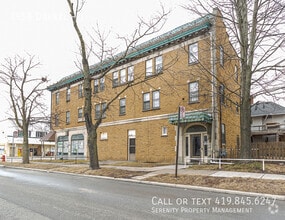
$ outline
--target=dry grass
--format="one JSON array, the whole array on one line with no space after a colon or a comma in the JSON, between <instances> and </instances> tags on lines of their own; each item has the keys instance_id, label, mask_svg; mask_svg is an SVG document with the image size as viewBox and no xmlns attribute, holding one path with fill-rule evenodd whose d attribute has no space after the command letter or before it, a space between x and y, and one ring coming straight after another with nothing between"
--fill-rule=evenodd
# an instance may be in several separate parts
<instances>
[{"instance_id":1,"label":"dry grass","mask_svg":"<svg viewBox=\"0 0 285 220\"><path fill-rule=\"evenodd\" d=\"M222 189L228 189L233 190L272 194L285 195L285 181L279 180L271 180L247 178L231 178L215 177L196 175L179 175L177 179L172 175L168 174L164 174L151 177L145 180L149 181L169 183L189 185L210 187ZM80 164L74 164L74 161L70 162L60 163L57 161L54 163L37 163L31 162L30 164L14 163L2 163L2 165L38 169L53 171L72 173L90 175L105 176L117 178L130 178L146 174L148 172L136 171L129 171L121 169L107 168L102 168L98 170L90 170L88 164L84 163ZM258 172L262 172L261 163L249 163L246 164L223 165L221 170L235 171ZM285 165L281 164L266 164L266 173L272 173L285 174ZM127 162L120 162L119 163L111 164L114 166L151 167L159 164L151 163ZM219 170L218 165L192 165L189 169Z\"/></svg>"},{"instance_id":2,"label":"dry grass","mask_svg":"<svg viewBox=\"0 0 285 220\"><path fill-rule=\"evenodd\" d=\"M110 164L110 165L115 166L121 166L138 167L151 167L162 166L171 165L168 163L162 163L148 162L144 162L128 161L120 161L122 162L118 162Z\"/></svg>"},{"instance_id":3,"label":"dry grass","mask_svg":"<svg viewBox=\"0 0 285 220\"><path fill-rule=\"evenodd\" d=\"M72 173L89 175L104 176L118 178L131 178L136 176L140 176L146 174L146 172L140 171L130 171L118 169L110 168L102 168L97 170L93 170L89 169L90 168L86 166L82 167L74 166L73 167L67 166L64 166L53 169L51 170L54 171L63 172Z\"/></svg>"},{"instance_id":4,"label":"dry grass","mask_svg":"<svg viewBox=\"0 0 285 220\"><path fill-rule=\"evenodd\" d=\"M91 175L104 176L118 178L131 178L136 176L140 176L145 174L148 172L138 171L130 171L118 169L110 168L102 168L97 170L93 170L89 169L89 166L85 165L77 165L73 164L71 165L55 163L56 164L50 163L51 164L43 163L35 163L31 162L30 164L14 163L2 163L3 165L10 166L28 168L52 171L71 173L82 174Z\"/></svg>"},{"instance_id":5,"label":"dry grass","mask_svg":"<svg viewBox=\"0 0 285 220\"><path fill-rule=\"evenodd\" d=\"M262 164L261 162L254 162L250 163L243 163L227 164L223 164L221 168L221 170L228 171L249 172L260 173L263 173ZM264 173L277 174L285 174L285 164L281 163L265 163L265 171ZM219 165L217 164L204 164L200 165L193 165L189 167L189 169L200 170L219 170Z\"/></svg>"},{"instance_id":6,"label":"dry grass","mask_svg":"<svg viewBox=\"0 0 285 220\"><path fill-rule=\"evenodd\" d=\"M285 195L285 181L279 180L267 180L263 179L243 178L234 178L214 177L195 175L179 175L176 179L174 175L167 174L164 174L152 177L145 180L151 181L168 183L188 185L198 186L211 187L215 188L233 190L251 192L270 194L281 195Z\"/></svg>"},{"instance_id":7,"label":"dry grass","mask_svg":"<svg viewBox=\"0 0 285 220\"><path fill-rule=\"evenodd\" d=\"M57 159L55 160L32 160L31 163L35 162L40 163L51 163L66 164L89 164L89 161L87 160L82 159L64 160Z\"/></svg>"}]
</instances>

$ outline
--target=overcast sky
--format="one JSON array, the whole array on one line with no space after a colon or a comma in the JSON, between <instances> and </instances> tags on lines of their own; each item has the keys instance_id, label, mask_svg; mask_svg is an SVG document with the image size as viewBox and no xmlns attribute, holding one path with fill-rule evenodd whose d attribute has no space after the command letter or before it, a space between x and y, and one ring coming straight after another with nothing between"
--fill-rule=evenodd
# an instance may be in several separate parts
<instances>
[{"instance_id":1,"label":"overcast sky","mask_svg":"<svg viewBox=\"0 0 285 220\"><path fill-rule=\"evenodd\" d=\"M0 44L0 62L3 63L4 58L13 57L17 54L21 55L28 53L36 56L42 66L37 70L44 76L48 76L50 83L55 83L63 77L78 71L75 63L78 50L77 43L77 38L72 25L66 0L1 0L0 27L1 27ZM179 6L186 3L190 0L145 0L141 1L131 0L106 0L102 1L94 0L87 0L84 8L79 18L83 34L92 33L92 28L98 24L100 29L120 34L122 36L129 34L135 29L138 15L146 19L160 9L160 4L163 4L165 8L173 10L168 20L161 33L168 31L192 20L188 12ZM8 109L7 103L1 105L0 114L0 121L8 117L6 113ZM5 93L1 92L0 98L2 104Z\"/></svg>"},{"instance_id":2,"label":"overcast sky","mask_svg":"<svg viewBox=\"0 0 285 220\"><path fill-rule=\"evenodd\" d=\"M76 60L76 52L78 52L77 39L71 21L66 0L9 0L1 3L0 23L1 31L0 46L1 50L0 57L1 61L6 57L27 52L37 56L42 64L41 71L46 75L54 82L58 80L64 75L68 75L78 70L74 64L74 60ZM89 32L92 33L92 29L98 23L101 29L110 30L114 33L125 34L129 34L134 30L138 15L143 16L147 19L152 14L159 9L160 3L164 4L166 9L170 8L173 9L168 21L164 28L164 32L188 22L190 17L186 11L178 6L189 1L187 0L146 0L142 1L126 0L117 1L111 0L98 1L96 0L88 0L79 18L81 23L81 28L83 33Z\"/></svg>"}]
</instances>

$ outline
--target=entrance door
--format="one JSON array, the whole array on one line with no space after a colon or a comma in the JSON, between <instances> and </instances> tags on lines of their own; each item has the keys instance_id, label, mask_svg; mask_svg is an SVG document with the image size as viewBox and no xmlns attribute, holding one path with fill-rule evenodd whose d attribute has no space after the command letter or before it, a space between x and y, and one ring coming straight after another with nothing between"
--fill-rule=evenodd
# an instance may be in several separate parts
<instances>
[{"instance_id":1,"label":"entrance door","mask_svg":"<svg viewBox=\"0 0 285 220\"><path fill-rule=\"evenodd\" d=\"M129 141L129 159L130 161L134 161L135 159L135 155L136 147L135 140L137 139L133 138L130 138Z\"/></svg>"},{"instance_id":2,"label":"entrance door","mask_svg":"<svg viewBox=\"0 0 285 220\"><path fill-rule=\"evenodd\" d=\"M190 157L190 146L189 142L189 138L188 134L185 138L185 155L186 157Z\"/></svg>"},{"instance_id":3,"label":"entrance door","mask_svg":"<svg viewBox=\"0 0 285 220\"><path fill-rule=\"evenodd\" d=\"M128 133L128 160L132 161L136 160L136 131L134 130L129 130Z\"/></svg>"},{"instance_id":4,"label":"entrance door","mask_svg":"<svg viewBox=\"0 0 285 220\"><path fill-rule=\"evenodd\" d=\"M190 137L191 145L191 149L193 157L199 156L200 158L201 154L201 134L191 134Z\"/></svg>"}]
</instances>

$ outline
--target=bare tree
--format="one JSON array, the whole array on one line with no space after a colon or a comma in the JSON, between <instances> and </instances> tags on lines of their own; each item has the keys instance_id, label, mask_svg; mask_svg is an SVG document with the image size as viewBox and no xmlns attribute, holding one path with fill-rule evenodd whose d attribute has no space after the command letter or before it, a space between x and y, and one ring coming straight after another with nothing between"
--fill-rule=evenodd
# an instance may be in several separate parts
<instances>
[{"instance_id":1,"label":"bare tree","mask_svg":"<svg viewBox=\"0 0 285 220\"><path fill-rule=\"evenodd\" d=\"M78 24L78 14L84 5L85 1L81 0L71 1L73 0L67 0L74 28L79 39L81 63L81 68L84 78L84 82L83 86L84 90L84 112L85 124L87 131L87 142L90 159L90 169L100 169L99 164L97 146L97 130L102 121L103 115L108 108L121 94L129 88L140 83L144 80L139 77L134 81L127 83L122 87L116 91L116 94L108 99L99 116L97 117L95 122L93 122L92 111L92 92L91 79L101 79L114 67L126 60L130 50L134 51L137 43L142 38L157 32L162 28L168 13L163 10L154 17L150 22L146 22L141 18L138 24L138 28L133 33L130 38L122 37L125 47L124 52L114 55L115 48L106 48L106 36L100 32L96 30L96 36L92 37L94 46L97 46L97 50L91 47L88 47ZM93 54L99 61L97 68L101 70L92 78L91 69L89 63L89 55ZM106 64L106 62L113 63L106 68L101 68Z\"/></svg>"},{"instance_id":2,"label":"bare tree","mask_svg":"<svg viewBox=\"0 0 285 220\"><path fill-rule=\"evenodd\" d=\"M209 1L195 0L184 7L192 13L200 15L207 13L212 13L213 9L217 8L221 11L223 20L227 28L231 42L237 52L240 64L240 110L241 148L240 158L251 158L251 100L252 96L261 95L270 95L276 98L285 89L284 84L284 69L285 59L282 55L282 50L284 54L285 31L284 29L285 17L285 2L273 0L213 0Z\"/></svg>"},{"instance_id":3,"label":"bare tree","mask_svg":"<svg viewBox=\"0 0 285 220\"><path fill-rule=\"evenodd\" d=\"M45 84L47 81L47 77L36 77L34 71L35 69L39 67L40 63L35 61L35 57L30 55L23 57L18 55L13 58L6 58L4 63L1 66L0 77L1 83L8 87L9 95L9 101L11 106L13 121L15 122L19 129L21 129L23 133L23 163L25 164L29 163L29 139L28 141L29 134L28 130L29 126L37 120L39 115L45 112L46 108L42 101L43 93L46 88Z\"/></svg>"}]
</instances>

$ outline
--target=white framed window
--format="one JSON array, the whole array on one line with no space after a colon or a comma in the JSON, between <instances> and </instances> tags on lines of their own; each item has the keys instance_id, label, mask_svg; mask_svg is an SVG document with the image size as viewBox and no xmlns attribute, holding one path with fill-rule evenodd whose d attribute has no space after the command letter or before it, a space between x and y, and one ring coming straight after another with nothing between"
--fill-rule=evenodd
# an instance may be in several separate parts
<instances>
[{"instance_id":1,"label":"white framed window","mask_svg":"<svg viewBox=\"0 0 285 220\"><path fill-rule=\"evenodd\" d=\"M153 72L152 67L152 59L148 60L146 62L146 77L151 76L152 76L152 70Z\"/></svg>"},{"instance_id":2,"label":"white framed window","mask_svg":"<svg viewBox=\"0 0 285 220\"><path fill-rule=\"evenodd\" d=\"M84 139L83 135L79 134L77 135L73 135L71 138L71 154L74 155L84 155Z\"/></svg>"},{"instance_id":3,"label":"white framed window","mask_svg":"<svg viewBox=\"0 0 285 220\"><path fill-rule=\"evenodd\" d=\"M152 92L143 93L143 111L153 110L155 109L159 109L160 107L160 92L161 91L157 90Z\"/></svg>"},{"instance_id":4,"label":"white framed window","mask_svg":"<svg viewBox=\"0 0 285 220\"><path fill-rule=\"evenodd\" d=\"M152 107L155 108L159 108L160 106L160 92L158 91L153 91L152 94Z\"/></svg>"},{"instance_id":5,"label":"white framed window","mask_svg":"<svg viewBox=\"0 0 285 220\"><path fill-rule=\"evenodd\" d=\"M106 116L106 109L107 103L102 103L102 111L104 111L103 115L102 113L102 118L105 118Z\"/></svg>"},{"instance_id":6,"label":"white framed window","mask_svg":"<svg viewBox=\"0 0 285 220\"><path fill-rule=\"evenodd\" d=\"M163 59L162 61L162 56L159 56L155 58L155 68L156 74L158 74L162 73L163 69L163 63L162 65Z\"/></svg>"},{"instance_id":7,"label":"white framed window","mask_svg":"<svg viewBox=\"0 0 285 220\"><path fill-rule=\"evenodd\" d=\"M150 110L150 93L144 93L143 96L143 110L145 110L143 111Z\"/></svg>"},{"instance_id":8,"label":"white framed window","mask_svg":"<svg viewBox=\"0 0 285 220\"><path fill-rule=\"evenodd\" d=\"M101 104L96 104L95 107L95 119L99 119L101 114Z\"/></svg>"},{"instance_id":9,"label":"white framed window","mask_svg":"<svg viewBox=\"0 0 285 220\"><path fill-rule=\"evenodd\" d=\"M130 66L129 68L128 66L128 81L130 82L134 80L134 66Z\"/></svg>"},{"instance_id":10,"label":"white framed window","mask_svg":"<svg viewBox=\"0 0 285 220\"><path fill-rule=\"evenodd\" d=\"M103 78L100 78L99 82L100 80L100 91L104 91L105 87L105 77L101 77Z\"/></svg>"},{"instance_id":11,"label":"white framed window","mask_svg":"<svg viewBox=\"0 0 285 220\"><path fill-rule=\"evenodd\" d=\"M165 126L164 125L161 129L162 133L160 134L163 136L167 136L168 134L168 128Z\"/></svg>"},{"instance_id":12,"label":"white framed window","mask_svg":"<svg viewBox=\"0 0 285 220\"><path fill-rule=\"evenodd\" d=\"M220 48L220 65L223 66L224 66L224 50L223 46L220 46L219 50Z\"/></svg>"},{"instance_id":13,"label":"white framed window","mask_svg":"<svg viewBox=\"0 0 285 220\"><path fill-rule=\"evenodd\" d=\"M100 140L107 140L108 138L107 132L101 132L100 135Z\"/></svg>"},{"instance_id":14,"label":"white framed window","mask_svg":"<svg viewBox=\"0 0 285 220\"><path fill-rule=\"evenodd\" d=\"M129 66L131 67L124 68L118 71L113 72L113 87L115 87L126 84L128 82L130 82L134 80L134 66ZM100 85L105 83L100 82Z\"/></svg>"},{"instance_id":15,"label":"white framed window","mask_svg":"<svg viewBox=\"0 0 285 220\"><path fill-rule=\"evenodd\" d=\"M66 114L66 124L69 124L70 122L70 111L67 111Z\"/></svg>"},{"instance_id":16,"label":"white framed window","mask_svg":"<svg viewBox=\"0 0 285 220\"><path fill-rule=\"evenodd\" d=\"M78 87L78 98L82 98L83 96L83 84L79 84Z\"/></svg>"},{"instance_id":17,"label":"white framed window","mask_svg":"<svg viewBox=\"0 0 285 220\"><path fill-rule=\"evenodd\" d=\"M71 136L71 155L84 155L84 138L83 134L75 134Z\"/></svg>"},{"instance_id":18,"label":"white framed window","mask_svg":"<svg viewBox=\"0 0 285 220\"><path fill-rule=\"evenodd\" d=\"M121 115L125 115L126 113L126 98L123 98L119 100L119 106L120 104L119 109L119 114Z\"/></svg>"},{"instance_id":19,"label":"white framed window","mask_svg":"<svg viewBox=\"0 0 285 220\"><path fill-rule=\"evenodd\" d=\"M100 80L96 79L94 81L94 93L98 93L99 91L99 81Z\"/></svg>"},{"instance_id":20,"label":"white framed window","mask_svg":"<svg viewBox=\"0 0 285 220\"><path fill-rule=\"evenodd\" d=\"M120 84L125 84L126 82L126 69L122 69L121 71L120 69Z\"/></svg>"},{"instance_id":21,"label":"white framed window","mask_svg":"<svg viewBox=\"0 0 285 220\"><path fill-rule=\"evenodd\" d=\"M225 124L222 123L221 126L221 132L222 144L226 144L226 131Z\"/></svg>"},{"instance_id":22,"label":"white framed window","mask_svg":"<svg viewBox=\"0 0 285 220\"><path fill-rule=\"evenodd\" d=\"M106 112L105 110L107 106L107 103L102 103L100 104L96 104L95 107L95 119L99 119L100 117L100 115L103 119L104 118L106 117ZM101 114L104 110L104 114L103 112L102 116L101 115Z\"/></svg>"},{"instance_id":23,"label":"white framed window","mask_svg":"<svg viewBox=\"0 0 285 220\"><path fill-rule=\"evenodd\" d=\"M190 44L189 47L189 64L197 63L198 61L198 44L197 42L193 44Z\"/></svg>"},{"instance_id":24,"label":"white framed window","mask_svg":"<svg viewBox=\"0 0 285 220\"><path fill-rule=\"evenodd\" d=\"M114 72L113 73L113 87L115 87L119 85L119 76L118 71Z\"/></svg>"},{"instance_id":25,"label":"white framed window","mask_svg":"<svg viewBox=\"0 0 285 220\"><path fill-rule=\"evenodd\" d=\"M99 79L95 79L94 82L94 93L97 93L101 91L104 91L105 87L105 77L103 77Z\"/></svg>"},{"instance_id":26,"label":"white framed window","mask_svg":"<svg viewBox=\"0 0 285 220\"><path fill-rule=\"evenodd\" d=\"M189 83L189 103L191 103L198 102L199 100L199 86L198 81L193 82Z\"/></svg>"},{"instance_id":27,"label":"white framed window","mask_svg":"<svg viewBox=\"0 0 285 220\"><path fill-rule=\"evenodd\" d=\"M58 92L57 91L55 95L56 99L55 97L56 101L57 106L59 103L59 99L60 93Z\"/></svg>"},{"instance_id":28,"label":"white framed window","mask_svg":"<svg viewBox=\"0 0 285 220\"><path fill-rule=\"evenodd\" d=\"M67 87L66 92L66 100L67 102L70 101L70 96L71 92L70 87Z\"/></svg>"},{"instance_id":29,"label":"white framed window","mask_svg":"<svg viewBox=\"0 0 285 220\"><path fill-rule=\"evenodd\" d=\"M158 74L162 73L163 69L163 60L162 56L157 56L159 57L156 57L152 59L147 60L145 66L146 64L146 77L149 77L155 75L153 74Z\"/></svg>"},{"instance_id":30,"label":"white framed window","mask_svg":"<svg viewBox=\"0 0 285 220\"><path fill-rule=\"evenodd\" d=\"M83 108L79 108L78 111L78 121L81 121L83 117Z\"/></svg>"}]
</instances>

